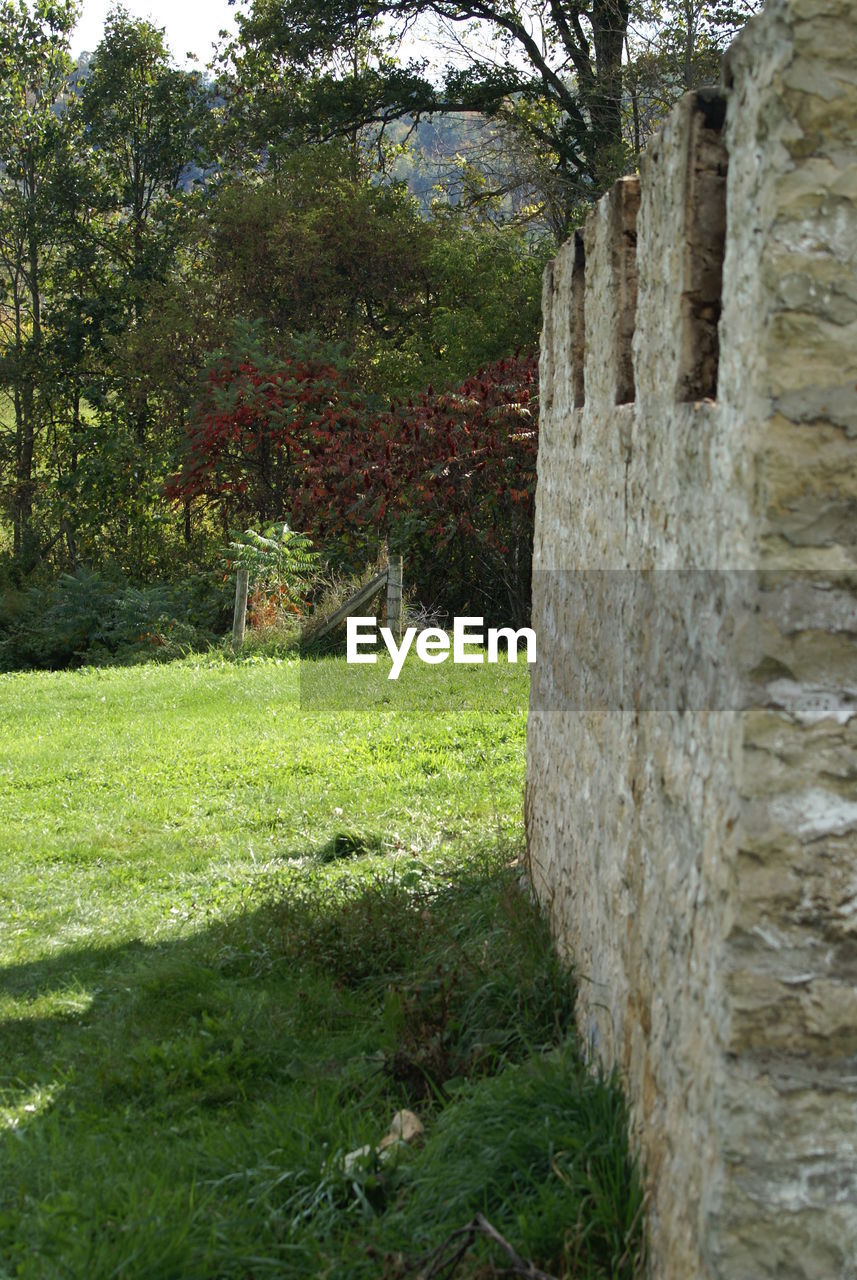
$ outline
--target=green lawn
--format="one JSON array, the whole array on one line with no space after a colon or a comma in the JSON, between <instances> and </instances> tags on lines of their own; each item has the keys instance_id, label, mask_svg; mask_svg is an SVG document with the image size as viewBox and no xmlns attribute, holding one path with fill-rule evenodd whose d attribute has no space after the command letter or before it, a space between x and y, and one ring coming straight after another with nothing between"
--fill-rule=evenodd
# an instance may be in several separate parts
<instances>
[{"instance_id":1,"label":"green lawn","mask_svg":"<svg viewBox=\"0 0 857 1280\"><path fill-rule=\"evenodd\" d=\"M575 1276L633 1276L639 1268L639 1187L626 1147L622 1099L610 1084L585 1075L569 1033L572 988L510 863L520 850L527 690L526 667L406 669L398 686L380 678L356 688L341 658L303 665L260 658L236 663L213 656L168 665L0 678L0 1277L410 1277L419 1259L481 1210L523 1255ZM344 1153L379 1140L402 1105L416 1109L426 1125L425 1141L382 1165L372 1154L345 1172ZM476 1243L453 1274L491 1276L492 1245Z\"/></svg>"}]
</instances>

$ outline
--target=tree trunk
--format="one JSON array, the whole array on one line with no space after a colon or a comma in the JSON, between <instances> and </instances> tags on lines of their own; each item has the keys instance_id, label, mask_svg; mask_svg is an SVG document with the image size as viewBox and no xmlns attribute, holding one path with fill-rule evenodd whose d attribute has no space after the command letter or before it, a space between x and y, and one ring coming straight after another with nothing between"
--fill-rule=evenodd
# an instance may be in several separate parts
<instances>
[{"instance_id":1,"label":"tree trunk","mask_svg":"<svg viewBox=\"0 0 857 1280\"><path fill-rule=\"evenodd\" d=\"M622 130L622 53L626 37L629 15L629 0L593 0L591 16L595 57L595 84L587 96L587 106L591 124L591 139L588 151L592 176L598 194L604 193L625 170L625 157Z\"/></svg>"}]
</instances>

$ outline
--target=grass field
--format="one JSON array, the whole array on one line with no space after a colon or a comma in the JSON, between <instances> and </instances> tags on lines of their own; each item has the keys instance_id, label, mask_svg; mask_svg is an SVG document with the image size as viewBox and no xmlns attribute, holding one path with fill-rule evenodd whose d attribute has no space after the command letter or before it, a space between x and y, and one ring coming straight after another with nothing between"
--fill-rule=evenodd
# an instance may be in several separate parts
<instances>
[{"instance_id":1,"label":"grass field","mask_svg":"<svg viewBox=\"0 0 857 1280\"><path fill-rule=\"evenodd\" d=\"M477 1240L453 1269L441 1270L443 1241L481 1211L518 1252L559 1275L631 1277L640 1269L640 1189L626 1147L623 1101L611 1084L584 1073L570 1032L571 983L511 865L520 848L527 691L526 667L487 668L484 679L421 667L395 688L352 689L339 658L300 668L298 661L228 661L213 657L160 666L0 677L0 1277L370 1277L501 1275L504 1253ZM382 1163L373 1151L346 1166L344 1154L378 1142L401 1106L414 1108L425 1124L425 1139Z\"/></svg>"}]
</instances>

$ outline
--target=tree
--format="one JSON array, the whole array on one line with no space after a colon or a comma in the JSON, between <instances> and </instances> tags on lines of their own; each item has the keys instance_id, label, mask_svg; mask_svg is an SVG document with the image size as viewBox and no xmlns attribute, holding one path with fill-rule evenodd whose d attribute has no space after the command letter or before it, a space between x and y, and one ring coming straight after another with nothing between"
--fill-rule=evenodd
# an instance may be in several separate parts
<instances>
[{"instance_id":1,"label":"tree","mask_svg":"<svg viewBox=\"0 0 857 1280\"><path fill-rule=\"evenodd\" d=\"M218 508L224 531L234 524L285 519L327 545L340 563L357 564L371 543L386 537L408 553L409 573L425 598L450 608L472 606L500 618L524 620L528 612L538 416L538 366L532 354L493 362L452 390L426 393L388 406L360 393L334 350L299 342L286 360L265 355L253 331L238 334L234 346L210 369L204 394L190 419L185 464L166 490L173 500L200 499Z\"/></svg>"},{"instance_id":2,"label":"tree","mask_svg":"<svg viewBox=\"0 0 857 1280\"><path fill-rule=\"evenodd\" d=\"M420 216L418 206L401 184L379 184L370 170L343 145L333 144L288 156L274 171L225 182L210 209L211 268L226 281L236 314L263 320L275 331L309 331L352 344L365 327L391 340L406 327L426 288L425 259L432 232Z\"/></svg>"},{"instance_id":3,"label":"tree","mask_svg":"<svg viewBox=\"0 0 857 1280\"><path fill-rule=\"evenodd\" d=\"M67 563L108 561L138 576L153 572L171 556L173 532L164 518L161 489L182 432L182 416L195 395L197 371L207 362L208 349L199 354L208 321L192 332L179 295L184 284L194 293L193 323L202 317L187 245L196 233L194 210L199 198L186 189L188 167L202 156L207 118L208 95L198 76L175 69L160 30L118 8L109 15L104 38L85 66L76 69L64 118L65 138L50 195L56 240L49 306L50 326L46 341L55 381L55 412L49 495L54 522L65 535Z\"/></svg>"},{"instance_id":4,"label":"tree","mask_svg":"<svg viewBox=\"0 0 857 1280\"><path fill-rule=\"evenodd\" d=\"M14 555L23 569L30 569L40 557L40 540L34 524L36 444L47 422L51 382L44 364L43 298L53 247L54 208L49 197L64 125L64 101L70 64L68 40L78 15L75 0L39 0L31 7L23 0L4 0L0 8L0 343L0 379L11 401L13 420L10 481L6 505L12 517Z\"/></svg>"},{"instance_id":5,"label":"tree","mask_svg":"<svg viewBox=\"0 0 857 1280\"><path fill-rule=\"evenodd\" d=\"M274 170L224 180L205 211L208 245L203 270L227 313L264 322L273 351L293 332L311 333L346 347L364 386L389 396L433 384L444 387L460 381L472 370L538 338L542 270L549 248L512 226L495 228L440 205L428 219L403 184L377 181L377 174L342 142L307 149L281 160Z\"/></svg>"},{"instance_id":6,"label":"tree","mask_svg":"<svg viewBox=\"0 0 857 1280\"><path fill-rule=\"evenodd\" d=\"M679 96L690 90L719 81L721 60L724 50L744 24L762 8L763 0L651 0L639 9L629 29L626 42L625 88L628 105L629 139L634 155L638 155Z\"/></svg>"},{"instance_id":7,"label":"tree","mask_svg":"<svg viewBox=\"0 0 857 1280\"><path fill-rule=\"evenodd\" d=\"M207 95L198 75L176 69L164 41L164 32L147 21L133 18L119 5L108 16L103 39L96 50L80 92L80 110L102 191L111 193L115 213L108 230L116 280L120 281L125 324L130 328L141 323L146 309L146 293L152 283L163 279L181 234L181 199L180 180L185 169L201 156L207 119ZM145 441L148 413L145 391L126 388L136 401L132 411L138 442Z\"/></svg>"},{"instance_id":8,"label":"tree","mask_svg":"<svg viewBox=\"0 0 857 1280\"><path fill-rule=\"evenodd\" d=\"M345 135L359 125L381 127L404 116L414 121L432 113L474 111L509 122L545 158L561 180L567 212L600 194L625 167L626 153L622 124L622 61L631 0L399 0L253 0L248 15L238 14L239 40L233 49L240 102L251 92L261 94L269 112L273 133L299 143ZM380 47L353 69L343 65L341 54L356 30L365 30L385 18L406 24L428 15L458 30L476 28L466 59L448 64L439 84L433 83L423 64L398 65L388 51Z\"/></svg>"},{"instance_id":9,"label":"tree","mask_svg":"<svg viewBox=\"0 0 857 1280\"><path fill-rule=\"evenodd\" d=\"M739 28L761 5L761 0L250 0L249 12L238 15L239 37L230 48L234 64L229 108L241 126L266 139L267 152L352 134L367 126L366 145L378 142L392 123L403 119L412 125L440 113L478 113L488 124L476 169L489 174L489 190L509 194L562 239L585 208L621 174L633 168L642 145L671 104L687 89L719 78L719 56ZM432 74L425 63L398 61L390 29L408 32L418 19L435 22L445 44L446 66ZM362 40L360 57L350 60L344 53Z\"/></svg>"}]
</instances>

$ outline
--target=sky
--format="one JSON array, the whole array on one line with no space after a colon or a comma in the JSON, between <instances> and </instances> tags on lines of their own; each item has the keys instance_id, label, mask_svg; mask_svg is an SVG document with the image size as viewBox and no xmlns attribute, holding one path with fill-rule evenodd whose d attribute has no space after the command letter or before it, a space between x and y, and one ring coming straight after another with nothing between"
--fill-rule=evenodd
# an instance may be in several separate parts
<instances>
[{"instance_id":1,"label":"sky","mask_svg":"<svg viewBox=\"0 0 857 1280\"><path fill-rule=\"evenodd\" d=\"M153 20L156 25L165 28L167 43L179 64L204 66L210 59L213 43L217 40L219 29L233 29L235 8L223 0L122 0L123 6L134 16ZM102 37L105 18L115 0L83 0L82 15L71 40L71 50L75 57L84 50L92 52ZM189 52L196 56L192 59L185 57Z\"/></svg>"},{"instance_id":2,"label":"sky","mask_svg":"<svg viewBox=\"0 0 857 1280\"><path fill-rule=\"evenodd\" d=\"M150 19L158 26L165 28L167 44L179 65L204 67L210 60L220 29L234 31L236 7L247 7L247 0L239 0L239 5L230 5L227 0L118 0L132 16ZM117 0L83 0L80 19L71 39L71 53L75 57L84 51L92 52L101 40L106 16ZM428 27L419 25L407 35L401 52L404 58L426 59L434 65L437 55L436 42Z\"/></svg>"}]
</instances>

